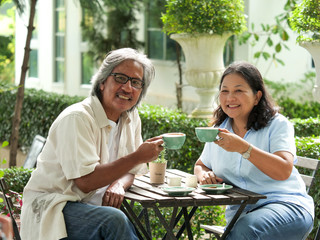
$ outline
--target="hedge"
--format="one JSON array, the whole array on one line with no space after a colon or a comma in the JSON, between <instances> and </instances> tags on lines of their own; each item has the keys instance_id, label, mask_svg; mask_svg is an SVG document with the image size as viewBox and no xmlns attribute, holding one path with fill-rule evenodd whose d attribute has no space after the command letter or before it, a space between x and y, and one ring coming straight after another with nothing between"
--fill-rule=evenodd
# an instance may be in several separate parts
<instances>
[{"instance_id":1,"label":"hedge","mask_svg":"<svg viewBox=\"0 0 320 240\"><path fill-rule=\"evenodd\" d=\"M320 103L318 102L312 102L300 103L290 98L285 98L283 97L277 100L277 104L281 107L280 112L284 115L290 119L297 118L303 119L312 118L319 118L320 116Z\"/></svg>"},{"instance_id":2,"label":"hedge","mask_svg":"<svg viewBox=\"0 0 320 240\"><path fill-rule=\"evenodd\" d=\"M34 136L38 134L46 137L50 126L63 109L72 104L81 101L85 97L63 95L54 93L50 93L40 90L30 89L26 89L22 112L19 143L19 147L30 147ZM195 139L194 127L208 124L205 120L195 119L191 119L185 114L175 110L171 110L160 106L154 106L143 103L139 110L143 126L143 139L166 132L178 130L185 132L187 135L187 139L182 151L194 152L199 153L199 149L204 146ZM300 105L292 100L288 99L278 102L278 104L283 103L288 105L282 109L282 113L286 116L294 123L296 135L301 137L304 136L320 136L319 114L320 104L316 103ZM14 112L14 107L16 95L16 90L0 92L0 141L9 140L11 132L11 122ZM185 153L178 156L178 151L168 151L168 158L176 159L180 157L191 159L190 153ZM309 117L305 119L290 119L291 112L302 112ZM289 106L288 101L290 104L290 111L288 110ZM307 110L304 110L304 105Z\"/></svg>"},{"instance_id":3,"label":"hedge","mask_svg":"<svg viewBox=\"0 0 320 240\"><path fill-rule=\"evenodd\" d=\"M49 129L52 123L62 110L73 103L81 101L85 97L73 96L75 97L53 93L49 93L41 90L29 89L25 89L25 94L23 103L23 107L21 115L21 121L19 133L19 147L30 147L34 136L38 134L46 137ZM1 101L0 106L0 141L9 140L11 134L12 118L14 114L14 109L16 98L16 90L0 92L0 97Z\"/></svg>"},{"instance_id":4,"label":"hedge","mask_svg":"<svg viewBox=\"0 0 320 240\"><path fill-rule=\"evenodd\" d=\"M291 119L290 120L294 125L295 131L295 135L300 137L315 136L313 137L320 136L320 115L318 118L314 118L310 117L306 119L301 119L297 118Z\"/></svg>"}]
</instances>

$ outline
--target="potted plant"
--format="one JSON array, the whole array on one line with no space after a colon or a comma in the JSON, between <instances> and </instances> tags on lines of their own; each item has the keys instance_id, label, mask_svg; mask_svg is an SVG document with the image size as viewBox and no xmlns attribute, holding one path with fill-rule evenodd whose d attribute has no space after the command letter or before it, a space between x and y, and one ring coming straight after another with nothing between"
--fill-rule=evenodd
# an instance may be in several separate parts
<instances>
[{"instance_id":1,"label":"potted plant","mask_svg":"<svg viewBox=\"0 0 320 240\"><path fill-rule=\"evenodd\" d=\"M165 179L165 175L167 163L167 159L166 161L165 156L166 151L165 148L160 154L158 158L155 160L149 163L150 179L150 183L153 184L163 184Z\"/></svg>"},{"instance_id":2,"label":"potted plant","mask_svg":"<svg viewBox=\"0 0 320 240\"><path fill-rule=\"evenodd\" d=\"M302 2L296 5L289 19L290 27L300 35L297 38L297 42L303 47L309 51L313 58L315 64L316 72L317 77L313 92L316 101L320 102L320 1L306 0L302 0Z\"/></svg>"},{"instance_id":3,"label":"potted plant","mask_svg":"<svg viewBox=\"0 0 320 240\"><path fill-rule=\"evenodd\" d=\"M223 52L226 40L232 35L242 33L246 28L246 24L245 17L243 12L244 8L243 0L167 0L166 11L162 16L162 20L164 25L163 30L169 34L172 34L171 38L177 41L181 46L184 52L186 59L186 69L185 76L188 83L192 86L196 88L196 91L200 98L200 102L197 108L192 112L191 116L203 118L211 117L213 109L213 98L216 92L219 81L224 69L223 56Z\"/></svg>"}]
</instances>

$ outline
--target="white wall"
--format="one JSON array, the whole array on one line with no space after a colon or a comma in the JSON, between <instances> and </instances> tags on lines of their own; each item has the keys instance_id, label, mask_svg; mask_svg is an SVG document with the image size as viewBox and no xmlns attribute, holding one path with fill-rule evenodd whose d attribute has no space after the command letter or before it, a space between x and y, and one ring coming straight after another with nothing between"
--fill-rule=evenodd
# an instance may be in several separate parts
<instances>
[{"instance_id":1,"label":"white wall","mask_svg":"<svg viewBox=\"0 0 320 240\"><path fill-rule=\"evenodd\" d=\"M283 48L278 56L285 63L285 67L276 62L271 63L262 59L259 60L257 64L256 63L257 60L253 58L255 52L260 51L263 43L262 41L254 47L248 45L244 47L240 47L240 54L236 56L236 60L240 60L243 58L256 65L266 79L285 82L295 82L302 78L305 71L315 70L311 68L311 55L303 48L296 44L296 40L297 34L288 29L287 30L290 37L288 42L286 44L290 50ZM275 16L276 16L283 12L283 7L286 1L287 0L247 0L246 11L248 15L247 21L249 26L254 23L256 32L262 31L261 23L273 25L275 22ZM278 37L273 37L274 45L278 42ZM274 52L273 49L267 48L267 52ZM248 52L244 52L243 48ZM248 57L245 57L246 53Z\"/></svg>"}]
</instances>

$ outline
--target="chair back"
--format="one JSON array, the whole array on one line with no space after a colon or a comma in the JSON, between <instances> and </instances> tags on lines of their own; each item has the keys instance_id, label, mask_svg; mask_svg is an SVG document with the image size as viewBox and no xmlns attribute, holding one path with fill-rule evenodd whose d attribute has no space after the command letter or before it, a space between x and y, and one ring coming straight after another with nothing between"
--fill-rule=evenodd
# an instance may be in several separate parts
<instances>
[{"instance_id":1,"label":"chair back","mask_svg":"<svg viewBox=\"0 0 320 240\"><path fill-rule=\"evenodd\" d=\"M26 168L35 168L36 166L37 158L38 156L41 152L43 148L46 141L47 140L43 137L39 135L36 135L33 140L31 147L28 153L25 161L23 167Z\"/></svg>"},{"instance_id":2,"label":"chair back","mask_svg":"<svg viewBox=\"0 0 320 240\"><path fill-rule=\"evenodd\" d=\"M320 162L319 160L306 157L297 156L298 161L297 162L295 165L296 166L304 168L311 170L311 174L310 175L300 174L306 185L307 192L309 192L309 191L313 184L315 180L315 175L320 166Z\"/></svg>"}]
</instances>

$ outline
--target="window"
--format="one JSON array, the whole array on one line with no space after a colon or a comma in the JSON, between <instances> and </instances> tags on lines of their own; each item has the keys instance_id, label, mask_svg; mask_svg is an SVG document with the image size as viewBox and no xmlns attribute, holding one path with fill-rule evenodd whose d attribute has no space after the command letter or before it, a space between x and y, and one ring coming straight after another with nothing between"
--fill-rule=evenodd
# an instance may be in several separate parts
<instances>
[{"instance_id":1,"label":"window","mask_svg":"<svg viewBox=\"0 0 320 240\"><path fill-rule=\"evenodd\" d=\"M163 60L176 60L176 45L177 43L173 40L165 33L162 30L161 12L165 12L165 0L155 0L150 2L147 7L146 18L147 24L146 22L147 30L146 48L149 58Z\"/></svg>"},{"instance_id":2,"label":"window","mask_svg":"<svg viewBox=\"0 0 320 240\"><path fill-rule=\"evenodd\" d=\"M28 76L34 78L38 78L38 50L36 49L31 49L29 59L29 69Z\"/></svg>"},{"instance_id":3,"label":"window","mask_svg":"<svg viewBox=\"0 0 320 240\"><path fill-rule=\"evenodd\" d=\"M55 82L64 82L65 66L65 30L66 23L65 12L64 0L56 0L55 3Z\"/></svg>"}]
</instances>

